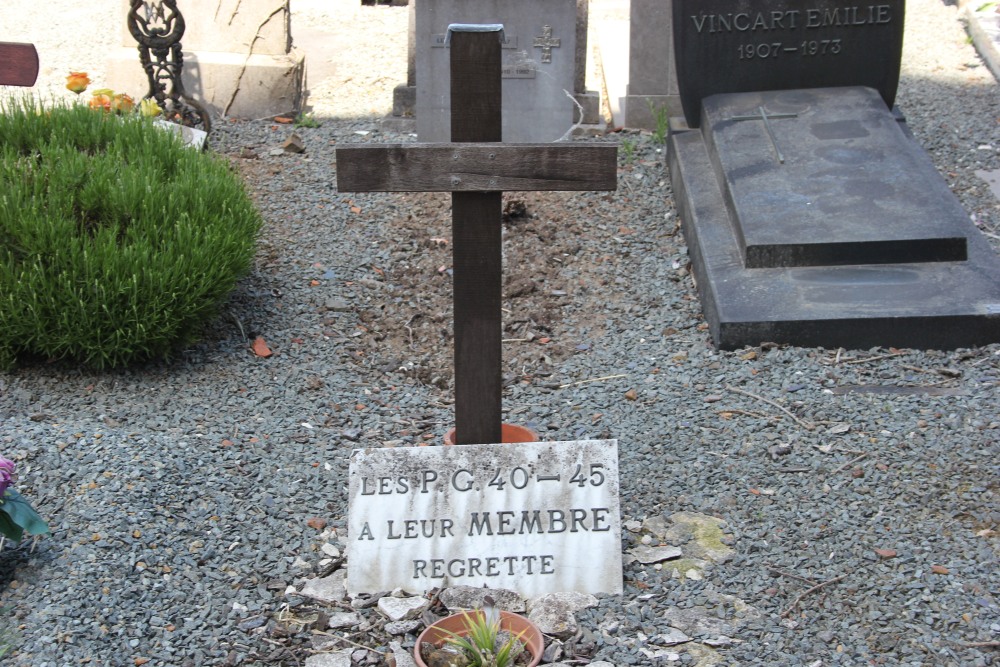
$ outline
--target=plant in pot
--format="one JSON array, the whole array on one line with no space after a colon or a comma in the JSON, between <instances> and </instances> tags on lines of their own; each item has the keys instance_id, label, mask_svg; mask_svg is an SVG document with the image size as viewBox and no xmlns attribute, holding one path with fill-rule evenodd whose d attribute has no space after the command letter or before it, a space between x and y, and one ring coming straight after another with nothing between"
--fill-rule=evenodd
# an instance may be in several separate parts
<instances>
[{"instance_id":1,"label":"plant in pot","mask_svg":"<svg viewBox=\"0 0 1000 667\"><path fill-rule=\"evenodd\" d=\"M414 650L414 656L418 667L533 667L540 662L544 648L544 639L538 627L526 618L517 614L499 610L489 604L482 610L466 611L443 618L427 627L419 637Z\"/></svg>"}]
</instances>

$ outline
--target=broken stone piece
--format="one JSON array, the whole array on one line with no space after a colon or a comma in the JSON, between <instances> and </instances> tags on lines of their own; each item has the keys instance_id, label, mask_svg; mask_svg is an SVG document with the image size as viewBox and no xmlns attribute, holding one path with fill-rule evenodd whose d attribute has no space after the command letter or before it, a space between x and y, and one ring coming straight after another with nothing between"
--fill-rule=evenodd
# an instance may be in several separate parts
<instances>
[{"instance_id":1,"label":"broken stone piece","mask_svg":"<svg viewBox=\"0 0 1000 667\"><path fill-rule=\"evenodd\" d=\"M343 649L332 653L324 653L311 656L305 660L305 667L352 667L351 657L352 649Z\"/></svg>"},{"instance_id":2,"label":"broken stone piece","mask_svg":"<svg viewBox=\"0 0 1000 667\"><path fill-rule=\"evenodd\" d=\"M536 624L543 633L561 639L567 639L576 634L578 627L575 612L598 604L597 598L592 595L576 592L561 592L550 594L531 600L528 605L528 618Z\"/></svg>"},{"instance_id":3,"label":"broken stone piece","mask_svg":"<svg viewBox=\"0 0 1000 667\"><path fill-rule=\"evenodd\" d=\"M670 627L667 633L661 634L656 636L650 640L657 644L665 646L671 646L686 643L692 641L692 638L687 635L683 632L675 628Z\"/></svg>"},{"instance_id":4,"label":"broken stone piece","mask_svg":"<svg viewBox=\"0 0 1000 667\"><path fill-rule=\"evenodd\" d=\"M721 635L714 638L705 639L703 643L711 647L716 648L727 647L734 644L734 640L727 636Z\"/></svg>"},{"instance_id":5,"label":"broken stone piece","mask_svg":"<svg viewBox=\"0 0 1000 667\"><path fill-rule=\"evenodd\" d=\"M654 661L658 664L662 662L678 662L681 658L680 654L675 652L664 649L657 649L655 650L640 646L639 651L647 657Z\"/></svg>"},{"instance_id":6,"label":"broken stone piece","mask_svg":"<svg viewBox=\"0 0 1000 667\"><path fill-rule=\"evenodd\" d=\"M642 529L656 538L662 540L668 529L666 519L661 515L653 515L645 518L642 523Z\"/></svg>"},{"instance_id":7,"label":"broken stone piece","mask_svg":"<svg viewBox=\"0 0 1000 667\"><path fill-rule=\"evenodd\" d=\"M333 603L343 601L346 595L346 588L345 584L346 576L346 570L339 570L327 577L308 580L300 592L300 595L326 603Z\"/></svg>"},{"instance_id":8,"label":"broken stone piece","mask_svg":"<svg viewBox=\"0 0 1000 667\"><path fill-rule=\"evenodd\" d=\"M448 588L441 592L439 598L448 610L463 610L481 609L487 606L485 600L487 596L493 598L493 606L500 610L523 614L526 609L525 601L516 592L503 589L492 589L469 586L456 586Z\"/></svg>"},{"instance_id":9,"label":"broken stone piece","mask_svg":"<svg viewBox=\"0 0 1000 667\"><path fill-rule=\"evenodd\" d=\"M379 599L378 604L378 610L391 621L399 621L412 619L417 617L425 610L429 607L430 601L424 598L420 597L398 598L400 597L384 597Z\"/></svg>"},{"instance_id":10,"label":"broken stone piece","mask_svg":"<svg viewBox=\"0 0 1000 667\"><path fill-rule=\"evenodd\" d=\"M348 628L356 626L360 624L362 619L359 614L351 612L337 612L330 615L328 623L328 627L333 629Z\"/></svg>"},{"instance_id":11,"label":"broken stone piece","mask_svg":"<svg viewBox=\"0 0 1000 667\"><path fill-rule=\"evenodd\" d=\"M283 149L285 152L296 153L301 153L305 152L305 145L300 136L294 133L289 136L283 144Z\"/></svg>"},{"instance_id":12,"label":"broken stone piece","mask_svg":"<svg viewBox=\"0 0 1000 667\"><path fill-rule=\"evenodd\" d=\"M658 563L669 560L680 558L682 554L682 550L678 547L672 546L655 546L639 545L627 552L641 563L646 564Z\"/></svg>"},{"instance_id":13,"label":"broken stone piece","mask_svg":"<svg viewBox=\"0 0 1000 667\"><path fill-rule=\"evenodd\" d=\"M671 608L662 616L669 625L693 637L708 637L731 636L736 633L734 627L729 623L712 615L703 607L695 607L688 609Z\"/></svg>"},{"instance_id":14,"label":"broken stone piece","mask_svg":"<svg viewBox=\"0 0 1000 667\"><path fill-rule=\"evenodd\" d=\"M416 663L413 659L410 651L403 648L399 642L394 641L390 643L390 647L395 663L395 667L416 667Z\"/></svg>"},{"instance_id":15,"label":"broken stone piece","mask_svg":"<svg viewBox=\"0 0 1000 667\"><path fill-rule=\"evenodd\" d=\"M403 635L408 633L412 633L421 628L423 624L420 620L405 620L401 621L389 622L385 624L384 628L387 633L391 635Z\"/></svg>"}]
</instances>

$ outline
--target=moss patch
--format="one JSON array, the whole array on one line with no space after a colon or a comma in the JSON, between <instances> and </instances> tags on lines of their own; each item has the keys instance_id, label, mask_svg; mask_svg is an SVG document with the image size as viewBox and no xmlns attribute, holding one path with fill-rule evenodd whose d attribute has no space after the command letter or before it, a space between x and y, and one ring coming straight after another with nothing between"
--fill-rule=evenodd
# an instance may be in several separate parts
<instances>
[{"instance_id":1,"label":"moss patch","mask_svg":"<svg viewBox=\"0 0 1000 667\"><path fill-rule=\"evenodd\" d=\"M693 558L703 559L718 563L726 562L734 556L735 551L724 543L723 539L726 535L723 529L725 522L718 518L702 514L682 512L671 515L670 519L677 524L688 524L693 531L694 540L683 547L686 556Z\"/></svg>"}]
</instances>

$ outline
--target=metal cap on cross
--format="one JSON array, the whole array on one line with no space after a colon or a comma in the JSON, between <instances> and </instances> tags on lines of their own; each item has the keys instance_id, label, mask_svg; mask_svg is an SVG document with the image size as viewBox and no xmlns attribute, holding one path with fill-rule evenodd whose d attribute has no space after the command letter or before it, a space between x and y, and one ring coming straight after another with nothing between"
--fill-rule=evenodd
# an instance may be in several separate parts
<instances>
[{"instance_id":1,"label":"metal cap on cross","mask_svg":"<svg viewBox=\"0 0 1000 667\"><path fill-rule=\"evenodd\" d=\"M451 47L451 143L340 146L336 150L338 191L345 192L452 192L452 235L454 304L455 414L456 444L501 443L502 343L501 303L502 299L502 191L556 191L615 190L617 185L617 150L614 145L597 143L503 144L501 126L501 26L451 25L448 30Z\"/></svg>"},{"instance_id":2,"label":"metal cap on cross","mask_svg":"<svg viewBox=\"0 0 1000 667\"><path fill-rule=\"evenodd\" d=\"M37 52L33 44L0 42L0 85L30 87L35 84L39 70L39 61Z\"/></svg>"}]
</instances>

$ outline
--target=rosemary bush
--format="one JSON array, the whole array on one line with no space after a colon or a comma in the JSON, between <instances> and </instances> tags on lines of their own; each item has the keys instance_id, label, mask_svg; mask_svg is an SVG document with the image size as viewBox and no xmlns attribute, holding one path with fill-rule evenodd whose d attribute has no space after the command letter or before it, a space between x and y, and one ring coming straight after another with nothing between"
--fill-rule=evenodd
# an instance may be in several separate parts
<instances>
[{"instance_id":1,"label":"rosemary bush","mask_svg":"<svg viewBox=\"0 0 1000 667\"><path fill-rule=\"evenodd\" d=\"M221 159L183 147L177 138L137 116L111 116L80 105L44 108L30 99L0 104L0 367L9 368L22 356L72 360L96 368L117 367L141 360L163 357L192 342L251 264L261 220L238 177Z\"/></svg>"}]
</instances>

